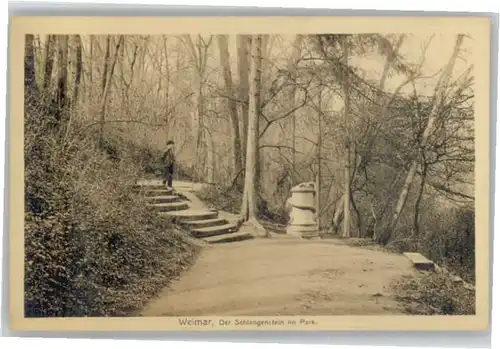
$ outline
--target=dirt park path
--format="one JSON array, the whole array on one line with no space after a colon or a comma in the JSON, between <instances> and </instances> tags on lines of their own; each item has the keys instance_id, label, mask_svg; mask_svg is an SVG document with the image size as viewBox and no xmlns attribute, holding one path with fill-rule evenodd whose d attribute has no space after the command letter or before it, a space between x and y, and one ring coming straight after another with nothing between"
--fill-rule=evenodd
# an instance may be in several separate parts
<instances>
[{"instance_id":1,"label":"dirt park path","mask_svg":"<svg viewBox=\"0 0 500 349\"><path fill-rule=\"evenodd\" d=\"M397 314L402 313L387 286L396 278L413 272L411 264L404 256L374 250L346 246L341 241L332 239L310 241L291 238L284 236L278 236L271 239L260 239L224 244L211 245L203 249L195 265L170 286L163 290L158 298L149 303L141 315L146 316L234 316L257 315L263 316L280 315L366 315Z\"/></svg>"}]
</instances>

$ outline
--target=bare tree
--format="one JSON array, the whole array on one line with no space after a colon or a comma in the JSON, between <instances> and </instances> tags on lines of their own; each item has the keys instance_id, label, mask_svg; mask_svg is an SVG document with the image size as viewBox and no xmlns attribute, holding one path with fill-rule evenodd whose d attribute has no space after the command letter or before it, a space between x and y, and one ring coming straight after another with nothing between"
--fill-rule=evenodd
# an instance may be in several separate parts
<instances>
[{"instance_id":1,"label":"bare tree","mask_svg":"<svg viewBox=\"0 0 500 349\"><path fill-rule=\"evenodd\" d=\"M226 35L219 35L218 39L220 54L220 58L226 90L227 95L232 97L227 100L229 108L229 113L233 129L232 137L233 139L234 169L236 175L242 168L242 154L239 124L237 106L234 97L234 89L230 66L228 46L228 39Z\"/></svg>"},{"instance_id":2,"label":"bare tree","mask_svg":"<svg viewBox=\"0 0 500 349\"><path fill-rule=\"evenodd\" d=\"M405 85L416 78L417 73L414 74L397 87L388 101L384 100L384 90L386 81L391 70L397 66L398 54L405 37L404 35L400 35L396 43L392 45L384 38L377 38L378 45L384 47L385 64L378 84L378 88L375 103L378 111L378 115L384 116L394 99ZM367 144L363 146L364 153L360 155L360 159L356 161L354 168L350 172L352 175L349 181L350 185L350 193L352 197L352 187L361 167L366 167L368 163L371 152L374 147L373 143L384 122L371 122L369 118L366 129L362 136L366 138L359 141ZM333 231L337 231L344 216L345 210L345 203L348 201L343 194L336 204L332 221L332 227ZM423 63L424 59L421 60L420 67Z\"/></svg>"},{"instance_id":3,"label":"bare tree","mask_svg":"<svg viewBox=\"0 0 500 349\"><path fill-rule=\"evenodd\" d=\"M87 98L86 102L87 106L87 115L90 115L92 106L93 94L94 79L93 75L94 63L94 39L95 41L94 35L90 35L89 38L89 52L88 61L86 65L88 69L88 77L89 83L85 87L87 90Z\"/></svg>"},{"instance_id":4,"label":"bare tree","mask_svg":"<svg viewBox=\"0 0 500 349\"><path fill-rule=\"evenodd\" d=\"M56 119L60 122L60 126L64 125L69 117L67 108L69 103L67 96L68 74L68 35L57 35L58 51L58 66L57 89L56 99L58 108L57 107Z\"/></svg>"},{"instance_id":5,"label":"bare tree","mask_svg":"<svg viewBox=\"0 0 500 349\"><path fill-rule=\"evenodd\" d=\"M322 182L321 178L322 174L321 159L322 154L321 150L322 146L322 110L322 92L323 86L320 84L317 98L318 98L317 108L318 108L317 114L318 118L318 125L317 148L317 162L316 187L316 217L318 228L318 230L321 230L321 194Z\"/></svg>"},{"instance_id":6,"label":"bare tree","mask_svg":"<svg viewBox=\"0 0 500 349\"><path fill-rule=\"evenodd\" d=\"M101 147L104 143L104 134L106 106L107 99L109 92L114 71L115 66L119 52L121 46L124 40L123 34L122 36L121 34L115 47L114 57L110 67L109 72L105 78L104 89L100 105L100 141ZM110 36L107 37L107 43L111 42L110 41ZM107 69L104 70L107 71Z\"/></svg>"},{"instance_id":7,"label":"bare tree","mask_svg":"<svg viewBox=\"0 0 500 349\"><path fill-rule=\"evenodd\" d=\"M44 70L43 88L44 92L48 89L51 80L53 68L54 54L54 35L46 35L45 47Z\"/></svg>"},{"instance_id":8,"label":"bare tree","mask_svg":"<svg viewBox=\"0 0 500 349\"><path fill-rule=\"evenodd\" d=\"M290 105L296 105L296 93L297 89L296 84L297 74L297 70L296 66L301 54L301 46L303 39L303 35L296 35L293 43L292 54L288 62L288 69L291 75L292 83L290 87L289 94L287 101ZM295 155L296 147L296 112L294 111L291 116L292 116L292 166L295 166L296 162L296 153Z\"/></svg>"},{"instance_id":9,"label":"bare tree","mask_svg":"<svg viewBox=\"0 0 500 349\"><path fill-rule=\"evenodd\" d=\"M135 40L133 44L133 49L132 56L130 60L129 70L129 74L128 82L126 76L122 74L122 81L125 86L123 91L124 97L124 104L126 108L130 108L130 89L133 84L136 73L135 69L139 55L140 46L138 44Z\"/></svg>"},{"instance_id":10,"label":"bare tree","mask_svg":"<svg viewBox=\"0 0 500 349\"><path fill-rule=\"evenodd\" d=\"M193 106L193 137L195 145L195 162L194 171L199 177L205 169L205 163L202 158L203 149L203 136L204 132L203 119L205 113L203 97L203 81L206 72L208 55L208 50L212 41L212 36L206 41L198 34L195 45L190 35L183 35L184 42L186 44L194 66L193 73Z\"/></svg>"},{"instance_id":11,"label":"bare tree","mask_svg":"<svg viewBox=\"0 0 500 349\"><path fill-rule=\"evenodd\" d=\"M262 40L261 35L257 35L252 38L250 86L249 93L249 116L246 158L245 183L243 195L243 199L241 211L241 221L248 222L257 227L262 228L260 224L257 220L257 212L256 173L256 164L258 153L258 141L260 107L262 56L261 48Z\"/></svg>"},{"instance_id":12,"label":"bare tree","mask_svg":"<svg viewBox=\"0 0 500 349\"><path fill-rule=\"evenodd\" d=\"M344 96L344 111L345 145L345 157L344 164L345 168L344 181L344 222L343 237L351 237L350 228L350 207L351 191L350 184L351 186L350 171L350 141L351 143L349 132L349 112L350 108L349 89L349 73L347 68L348 66L349 51L348 47L347 38L344 38L342 42L344 65L344 78L343 82Z\"/></svg>"},{"instance_id":13,"label":"bare tree","mask_svg":"<svg viewBox=\"0 0 500 349\"><path fill-rule=\"evenodd\" d=\"M104 61L104 69L101 82L102 90L103 94L106 86L108 74L110 55L110 47L111 35L107 35L106 38L106 51Z\"/></svg>"},{"instance_id":14,"label":"bare tree","mask_svg":"<svg viewBox=\"0 0 500 349\"><path fill-rule=\"evenodd\" d=\"M426 148L429 136L434 129L434 125L439 117L440 110L442 101L443 101L447 85L450 78L464 38L463 33L457 36L453 53L437 85L435 89L435 97L425 130L421 136L419 146L420 150ZM379 238L380 242L386 243L391 236L396 227L402 211L404 207L417 170L418 159L416 158L412 161L398 200L388 231Z\"/></svg>"},{"instance_id":15,"label":"bare tree","mask_svg":"<svg viewBox=\"0 0 500 349\"><path fill-rule=\"evenodd\" d=\"M76 53L76 68L74 86L73 94L72 99L72 104L74 109L76 108L79 94L80 83L82 74L82 46L81 39L80 35L75 35Z\"/></svg>"},{"instance_id":16,"label":"bare tree","mask_svg":"<svg viewBox=\"0 0 500 349\"><path fill-rule=\"evenodd\" d=\"M248 130L248 112L249 104L248 106L249 90L249 50L252 38L248 35L237 35L238 45L238 59L237 59L239 79L239 98L242 102L240 103L241 107L241 113L242 151L243 160L245 159L247 146L246 146Z\"/></svg>"}]
</instances>

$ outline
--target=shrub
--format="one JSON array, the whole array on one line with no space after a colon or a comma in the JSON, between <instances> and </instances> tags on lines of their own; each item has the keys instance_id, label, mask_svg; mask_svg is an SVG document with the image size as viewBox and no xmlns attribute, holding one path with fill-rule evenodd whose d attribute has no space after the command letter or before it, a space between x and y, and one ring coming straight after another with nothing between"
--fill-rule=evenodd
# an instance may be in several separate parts
<instances>
[{"instance_id":1,"label":"shrub","mask_svg":"<svg viewBox=\"0 0 500 349\"><path fill-rule=\"evenodd\" d=\"M433 209L428 210L421 216L422 224L422 231L420 235L412 235L412 230L408 228L404 231L400 230L398 238L389 245L400 252L414 251L418 252L440 265L446 267L466 280L473 283L475 279L475 226L474 209L467 206L461 207L449 207L441 210Z\"/></svg>"},{"instance_id":2,"label":"shrub","mask_svg":"<svg viewBox=\"0 0 500 349\"><path fill-rule=\"evenodd\" d=\"M220 210L236 214L240 212L243 194L241 190L235 186L234 187L220 186L205 187L201 192L197 193L201 199L211 206ZM288 220L288 215L284 206L282 207L271 206L268 201L261 197L258 197L257 204L258 217L259 219L272 221L278 223L285 224Z\"/></svg>"},{"instance_id":3,"label":"shrub","mask_svg":"<svg viewBox=\"0 0 500 349\"><path fill-rule=\"evenodd\" d=\"M451 208L441 212L437 212L426 221L427 232L426 236L421 240L419 249L429 258L440 264L444 265L454 272L470 282L475 282L475 214L474 208L466 207Z\"/></svg>"},{"instance_id":4,"label":"shrub","mask_svg":"<svg viewBox=\"0 0 500 349\"><path fill-rule=\"evenodd\" d=\"M470 283L475 283L475 231L474 212L473 208L465 206L461 207L446 208L441 210L428 210L422 218L424 227L423 234L412 241L408 240L405 244L398 246L400 251L417 251L438 264L447 268ZM470 315L475 313L475 291L464 288L461 283L453 282L447 275L431 273L433 274L422 274L416 278L405 278L396 285L399 300L404 303L408 312L413 314L428 315L432 314L445 315Z\"/></svg>"},{"instance_id":5,"label":"shrub","mask_svg":"<svg viewBox=\"0 0 500 349\"><path fill-rule=\"evenodd\" d=\"M242 201L242 197L243 193L239 189L235 187L234 188L222 186L207 186L202 189L198 194L201 200L205 201L208 204L213 207L220 210L232 213L237 214L239 213Z\"/></svg>"},{"instance_id":6,"label":"shrub","mask_svg":"<svg viewBox=\"0 0 500 349\"><path fill-rule=\"evenodd\" d=\"M416 277L406 277L394 284L393 287L398 294L397 299L404 304L406 312L413 315L475 315L475 291L467 289L460 283L454 282L444 274L430 273L423 273Z\"/></svg>"}]
</instances>

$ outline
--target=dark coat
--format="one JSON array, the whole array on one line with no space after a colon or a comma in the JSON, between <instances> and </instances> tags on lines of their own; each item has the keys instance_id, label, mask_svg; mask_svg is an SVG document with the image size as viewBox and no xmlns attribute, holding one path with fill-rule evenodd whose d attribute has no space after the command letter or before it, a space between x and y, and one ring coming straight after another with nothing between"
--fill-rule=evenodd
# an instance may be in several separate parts
<instances>
[{"instance_id":1,"label":"dark coat","mask_svg":"<svg viewBox=\"0 0 500 349\"><path fill-rule=\"evenodd\" d=\"M162 161L165 166L168 167L173 166L175 163L175 156L172 150L173 149L169 149L167 150L166 150L162 157Z\"/></svg>"}]
</instances>

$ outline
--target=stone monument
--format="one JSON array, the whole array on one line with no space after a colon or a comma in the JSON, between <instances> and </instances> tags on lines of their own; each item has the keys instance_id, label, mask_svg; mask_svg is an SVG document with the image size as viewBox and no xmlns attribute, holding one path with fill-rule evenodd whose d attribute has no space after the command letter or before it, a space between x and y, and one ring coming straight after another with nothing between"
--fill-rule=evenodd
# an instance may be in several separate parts
<instances>
[{"instance_id":1,"label":"stone monument","mask_svg":"<svg viewBox=\"0 0 500 349\"><path fill-rule=\"evenodd\" d=\"M286 206L290 213L290 217L287 228L287 234L293 236L304 238L315 238L319 237L318 227L316 220L316 214L315 199L316 191L314 182L308 182L306 183L302 183L296 186L291 189L291 197L286 201Z\"/></svg>"}]
</instances>

